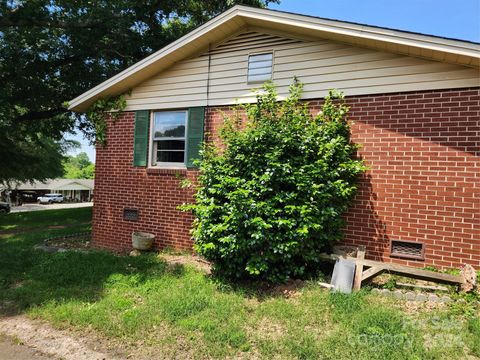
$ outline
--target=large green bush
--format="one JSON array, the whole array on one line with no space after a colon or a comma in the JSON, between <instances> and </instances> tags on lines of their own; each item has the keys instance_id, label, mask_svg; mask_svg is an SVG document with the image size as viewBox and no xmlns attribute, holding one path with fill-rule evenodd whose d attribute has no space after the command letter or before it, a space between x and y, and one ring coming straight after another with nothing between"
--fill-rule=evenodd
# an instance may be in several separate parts
<instances>
[{"instance_id":1,"label":"large green bush","mask_svg":"<svg viewBox=\"0 0 480 360\"><path fill-rule=\"evenodd\" d=\"M214 269L219 275L229 278L251 277L271 281L283 281L289 278L305 277L315 272L319 264L318 254L327 246L341 237L342 217L356 191L355 179L365 169L361 161L351 158L357 148L349 141L349 126L346 120L348 109L342 101L343 96L336 92L330 92L319 115L312 117L306 103L299 101L303 86L296 82L291 86L289 98L282 102L278 102L274 84L266 84L262 92L257 95L257 103L240 107L234 116L225 116L225 125L220 134L223 147L205 146L203 160L200 164L199 188L196 194L196 204L189 207L196 216L193 232L196 251L214 264ZM243 122L238 114L247 113L247 120Z\"/></svg>"}]
</instances>

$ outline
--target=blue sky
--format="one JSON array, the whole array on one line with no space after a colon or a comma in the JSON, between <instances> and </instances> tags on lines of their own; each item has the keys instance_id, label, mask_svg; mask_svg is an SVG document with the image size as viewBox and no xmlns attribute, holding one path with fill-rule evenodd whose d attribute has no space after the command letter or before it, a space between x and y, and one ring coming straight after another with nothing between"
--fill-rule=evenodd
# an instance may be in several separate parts
<instances>
[{"instance_id":1,"label":"blue sky","mask_svg":"<svg viewBox=\"0 0 480 360\"><path fill-rule=\"evenodd\" d=\"M272 4L268 8L328 18L397 29L480 42L480 0L336 0L332 1L320 0L283 0L278 4Z\"/></svg>"},{"instance_id":2,"label":"blue sky","mask_svg":"<svg viewBox=\"0 0 480 360\"><path fill-rule=\"evenodd\" d=\"M73 135L69 134L65 134L64 137L69 140L74 140L78 141L81 145L82 146L78 149L74 150L70 150L67 155L76 155L81 152L86 152L92 162L95 162L95 150L93 146L89 145L88 140L84 139L84 138L80 131L78 131L77 134Z\"/></svg>"},{"instance_id":3,"label":"blue sky","mask_svg":"<svg viewBox=\"0 0 480 360\"><path fill-rule=\"evenodd\" d=\"M271 4L269 8L285 11L340 20L348 21L421 33L480 42L480 0L336 0L332 1L318 0L283 0L278 4ZM82 143L82 148L75 152L85 151L94 162L95 151L81 135L68 136Z\"/></svg>"}]
</instances>

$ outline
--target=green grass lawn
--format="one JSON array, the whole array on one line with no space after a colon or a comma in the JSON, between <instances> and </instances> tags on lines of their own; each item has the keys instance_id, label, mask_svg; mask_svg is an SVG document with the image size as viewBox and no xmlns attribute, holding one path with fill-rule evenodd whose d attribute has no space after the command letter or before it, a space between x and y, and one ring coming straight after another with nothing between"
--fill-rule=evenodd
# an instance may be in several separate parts
<instances>
[{"instance_id":1,"label":"green grass lawn","mask_svg":"<svg viewBox=\"0 0 480 360\"><path fill-rule=\"evenodd\" d=\"M47 210L5 214L0 214L0 233L3 231L15 231L19 230L23 231L40 227L66 225L64 226L77 225L91 221L92 211L92 207L86 207L82 208L65 209L53 210Z\"/></svg>"},{"instance_id":2,"label":"green grass lawn","mask_svg":"<svg viewBox=\"0 0 480 360\"><path fill-rule=\"evenodd\" d=\"M330 293L318 287L313 281L303 288L298 295L290 298L262 292L253 285L246 287L235 286L214 280L192 267L183 265L171 266L155 254L133 257L122 257L100 251L47 254L33 249L34 245L49 237L71 232L87 231L90 225L84 223L88 218L90 209L68 209L26 214L10 214L0 219L0 226L12 226L17 229L43 226L45 229L0 236L0 300L4 312L17 312L48 321L58 327L75 329L95 334L121 346L127 352L146 357L173 358L202 358L349 359L460 359L480 357L480 319L476 305L469 302L445 306L439 309L408 309L403 302L371 294L366 290L351 296ZM51 224L61 225L66 223L73 227L65 229L46 229Z\"/></svg>"}]
</instances>

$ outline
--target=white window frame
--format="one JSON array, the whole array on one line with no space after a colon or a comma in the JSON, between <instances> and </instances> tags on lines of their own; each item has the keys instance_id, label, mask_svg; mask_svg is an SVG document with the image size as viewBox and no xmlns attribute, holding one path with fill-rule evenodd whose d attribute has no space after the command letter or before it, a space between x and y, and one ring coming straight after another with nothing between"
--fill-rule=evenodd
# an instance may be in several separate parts
<instances>
[{"instance_id":1,"label":"white window frame","mask_svg":"<svg viewBox=\"0 0 480 360\"><path fill-rule=\"evenodd\" d=\"M188 128L188 109L177 109L173 110L167 109L163 109L161 110L154 110L150 112L150 120L149 143L149 168L155 168L186 169L187 146ZM178 162L156 162L157 152L157 141L154 140L154 135L155 113L170 112L185 113L185 137L184 160L182 163ZM171 140L178 140L178 138L174 138Z\"/></svg>"},{"instance_id":2,"label":"white window frame","mask_svg":"<svg viewBox=\"0 0 480 360\"><path fill-rule=\"evenodd\" d=\"M273 80L275 57L275 53L272 49L271 51L258 51L252 52L247 55L247 75L246 73L247 79L247 84L262 84L267 81L272 80ZM262 80L249 80L249 73L250 67L249 69L250 61L250 57L254 56L263 55L269 55L267 54L271 54L272 59L271 62L271 69L270 76L268 79Z\"/></svg>"}]
</instances>

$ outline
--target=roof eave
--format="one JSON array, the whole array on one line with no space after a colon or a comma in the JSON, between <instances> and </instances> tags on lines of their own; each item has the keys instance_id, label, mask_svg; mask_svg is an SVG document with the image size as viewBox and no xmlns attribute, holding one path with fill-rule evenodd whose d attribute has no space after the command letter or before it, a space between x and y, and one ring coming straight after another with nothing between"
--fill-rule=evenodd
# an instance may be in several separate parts
<instances>
[{"instance_id":1,"label":"roof eave","mask_svg":"<svg viewBox=\"0 0 480 360\"><path fill-rule=\"evenodd\" d=\"M353 23L314 17L306 15L254 8L242 6L236 6L239 10L238 15L242 16L246 16L268 22L274 20L283 24L293 25L299 27L309 28L313 30L322 30L331 33L335 33L383 41L389 40L395 43L402 43L415 44L426 47L430 46L438 46L450 52L457 52L460 54L471 55L479 58L480 44L471 42L452 39L403 31Z\"/></svg>"},{"instance_id":2,"label":"roof eave","mask_svg":"<svg viewBox=\"0 0 480 360\"><path fill-rule=\"evenodd\" d=\"M237 6L232 8L212 19L195 30L189 33L145 58L82 94L70 101L68 109L73 111L82 112L86 111L93 102L108 90L114 90L109 92L108 96L119 94L126 90L121 86L121 82L138 72L153 65L159 60L181 51L186 46L196 40L204 36L214 28L220 25L225 24L236 16L237 10ZM115 91L116 86L119 90Z\"/></svg>"},{"instance_id":3,"label":"roof eave","mask_svg":"<svg viewBox=\"0 0 480 360\"><path fill-rule=\"evenodd\" d=\"M362 39L384 45L393 44L401 49L409 47L436 54L450 54L468 60L471 64L462 64L478 67L480 56L480 44L431 36L344 22L335 20L330 20L302 15L249 7L237 5L207 22L200 27L135 64L70 101L69 110L83 112L99 97L117 95L128 90L125 85L129 79L128 83L137 84L146 79L152 72L162 70L157 63L162 59L164 63L163 68L167 67L180 59L193 53L193 42L199 42L200 47L211 42L208 38L210 33L223 27L232 33L245 25L251 25L274 26L300 30L304 32L316 33L318 37L323 37L327 38L335 36L348 42L348 39ZM133 82L131 77L135 77Z\"/></svg>"}]
</instances>

